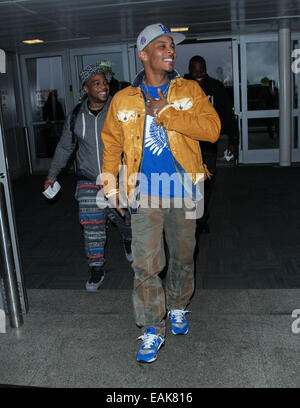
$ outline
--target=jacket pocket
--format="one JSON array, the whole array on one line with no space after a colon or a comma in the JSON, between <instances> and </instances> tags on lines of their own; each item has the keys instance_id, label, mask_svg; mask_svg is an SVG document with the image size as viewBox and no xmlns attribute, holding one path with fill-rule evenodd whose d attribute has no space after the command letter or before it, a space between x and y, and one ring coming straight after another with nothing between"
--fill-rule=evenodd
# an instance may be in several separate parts
<instances>
[{"instance_id":1,"label":"jacket pocket","mask_svg":"<svg viewBox=\"0 0 300 408\"><path fill-rule=\"evenodd\" d=\"M132 110L119 110L117 114L119 121L123 122L124 123L129 122L135 119L136 117L136 112Z\"/></svg>"}]
</instances>

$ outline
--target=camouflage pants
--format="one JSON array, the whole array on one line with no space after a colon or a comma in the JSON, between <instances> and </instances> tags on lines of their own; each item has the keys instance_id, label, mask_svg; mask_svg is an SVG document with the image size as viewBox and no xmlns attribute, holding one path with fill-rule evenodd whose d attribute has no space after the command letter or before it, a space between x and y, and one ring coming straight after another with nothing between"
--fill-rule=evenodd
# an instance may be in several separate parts
<instances>
[{"instance_id":1,"label":"camouflage pants","mask_svg":"<svg viewBox=\"0 0 300 408\"><path fill-rule=\"evenodd\" d=\"M167 310L176 309L184 309L189 302L194 290L194 262L195 234L196 220L185 219L185 208L140 208L138 214L131 214L133 266L134 274L133 305L135 314L136 324L143 328L154 326L159 334L165 335L165 318ZM159 275L166 263L163 233L164 232L169 255L165 289Z\"/></svg>"},{"instance_id":2,"label":"camouflage pants","mask_svg":"<svg viewBox=\"0 0 300 408\"><path fill-rule=\"evenodd\" d=\"M85 249L89 267L99 266L102 267L105 263L105 258L104 249L106 241L106 227L108 219L114 223L118 228L123 239L123 240L131 241L131 234L130 215L128 211L125 211L125 216L123 219L115 209L111 208L99 208L96 202L96 196L100 189L100 186L93 182L88 180L79 180L77 183L75 197L78 201L79 207L79 222L83 228Z\"/></svg>"}]
</instances>

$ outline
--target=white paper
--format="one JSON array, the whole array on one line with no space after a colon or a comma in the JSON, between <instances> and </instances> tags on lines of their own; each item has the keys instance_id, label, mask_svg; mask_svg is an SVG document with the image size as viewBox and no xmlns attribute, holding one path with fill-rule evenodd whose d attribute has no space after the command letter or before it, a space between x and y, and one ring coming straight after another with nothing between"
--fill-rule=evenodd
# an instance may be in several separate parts
<instances>
[{"instance_id":1,"label":"white paper","mask_svg":"<svg viewBox=\"0 0 300 408\"><path fill-rule=\"evenodd\" d=\"M56 181L55 182L52 188L50 185L44 192L43 190L43 195L48 199L52 199L59 191L61 188L60 184Z\"/></svg>"},{"instance_id":2,"label":"white paper","mask_svg":"<svg viewBox=\"0 0 300 408\"><path fill-rule=\"evenodd\" d=\"M225 158L227 162L234 158L234 156L230 151L229 152L227 148L224 152L224 158ZM228 154L229 153L231 154Z\"/></svg>"}]
</instances>

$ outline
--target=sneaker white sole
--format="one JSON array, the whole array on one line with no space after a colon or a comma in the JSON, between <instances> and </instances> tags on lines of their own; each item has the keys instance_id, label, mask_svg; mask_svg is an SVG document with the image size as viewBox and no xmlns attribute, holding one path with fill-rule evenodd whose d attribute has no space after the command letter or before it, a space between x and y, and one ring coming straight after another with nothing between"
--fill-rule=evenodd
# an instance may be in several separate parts
<instances>
[{"instance_id":1,"label":"sneaker white sole","mask_svg":"<svg viewBox=\"0 0 300 408\"><path fill-rule=\"evenodd\" d=\"M86 285L86 291L89 292L97 292L100 286L102 285L105 275L103 275L99 281L100 282L94 283L89 283L87 280Z\"/></svg>"}]
</instances>

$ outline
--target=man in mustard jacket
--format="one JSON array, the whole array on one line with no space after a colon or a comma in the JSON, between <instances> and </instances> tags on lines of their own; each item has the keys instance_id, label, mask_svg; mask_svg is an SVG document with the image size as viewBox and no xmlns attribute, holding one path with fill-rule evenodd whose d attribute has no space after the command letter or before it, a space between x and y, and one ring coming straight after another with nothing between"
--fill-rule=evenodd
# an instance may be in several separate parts
<instances>
[{"instance_id":1,"label":"man in mustard jacket","mask_svg":"<svg viewBox=\"0 0 300 408\"><path fill-rule=\"evenodd\" d=\"M187 334L189 326L186 316L186 308L194 291L194 265L193 256L195 245L195 234L196 218L203 214L198 209L204 207L200 188L208 174L202 158L198 140L213 142L219 139L220 125L219 117L198 84L179 77L173 67L176 56L175 45L184 40L185 35L177 33L171 33L161 24L153 24L145 28L139 35L137 41L137 49L144 68L137 76L132 85L118 92L112 100L101 134L104 146L101 178L106 196L122 215L125 198L131 212L132 246L134 278L133 301L136 323L145 332L139 338L143 341L137 355L137 361L149 363L156 360L158 351L165 341L166 317L170 319L171 328L174 335ZM168 247L168 268L165 289L159 275L165 265L164 236ZM202 207L194 205L202 203ZM190 211L194 207L198 210Z\"/></svg>"}]
</instances>

